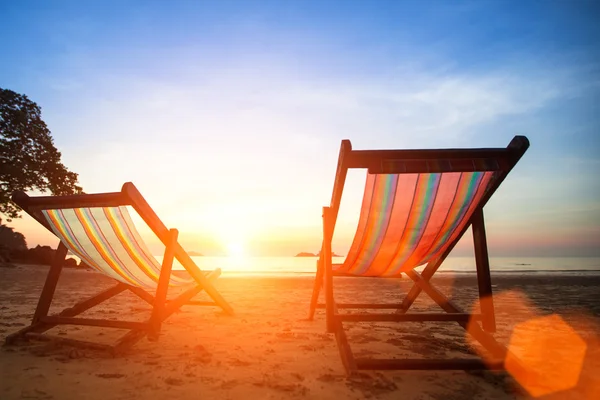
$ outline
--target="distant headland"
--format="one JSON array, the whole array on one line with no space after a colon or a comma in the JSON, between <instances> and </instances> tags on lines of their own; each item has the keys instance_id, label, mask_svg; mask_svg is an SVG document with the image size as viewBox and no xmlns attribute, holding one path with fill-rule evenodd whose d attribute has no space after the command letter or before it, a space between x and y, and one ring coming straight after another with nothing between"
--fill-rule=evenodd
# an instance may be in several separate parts
<instances>
[{"instance_id":1,"label":"distant headland","mask_svg":"<svg viewBox=\"0 0 600 400\"><path fill-rule=\"evenodd\" d=\"M316 254L308 252L300 252L294 257L318 257L319 255L319 253ZM340 255L338 255L334 253L332 253L332 257L343 257Z\"/></svg>"},{"instance_id":2,"label":"distant headland","mask_svg":"<svg viewBox=\"0 0 600 400\"><path fill-rule=\"evenodd\" d=\"M189 251L187 252L189 256L203 256L203 254L199 252L195 251Z\"/></svg>"}]
</instances>

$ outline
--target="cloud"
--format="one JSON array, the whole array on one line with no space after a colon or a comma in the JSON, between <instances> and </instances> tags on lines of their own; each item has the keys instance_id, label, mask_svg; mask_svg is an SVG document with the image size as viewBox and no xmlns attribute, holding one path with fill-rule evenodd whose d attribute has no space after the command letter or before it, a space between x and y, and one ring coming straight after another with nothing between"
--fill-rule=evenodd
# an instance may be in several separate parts
<instances>
[{"instance_id":1,"label":"cloud","mask_svg":"<svg viewBox=\"0 0 600 400\"><path fill-rule=\"evenodd\" d=\"M356 78L345 76L304 76L292 68L286 69L290 61L284 60L268 65L221 66L217 61L210 67L204 66L194 73L176 74L163 73L161 78L140 74L104 75L101 70L86 71L87 95L77 99L73 107L85 116L87 127L121 141L160 139L167 133L174 140L210 139L216 145L226 145L232 137L244 144L267 138L277 148L292 145L301 151L344 137L361 139L375 145L409 146L435 143L439 146L454 143L471 129L510 116L527 114L537 110L566 94L563 82L545 74L535 75L504 70L465 74L419 71L404 69L401 76L390 78L371 76ZM53 82L54 87L79 87L70 77L65 83ZM62 131L74 131L65 117L60 123Z\"/></svg>"},{"instance_id":2,"label":"cloud","mask_svg":"<svg viewBox=\"0 0 600 400\"><path fill-rule=\"evenodd\" d=\"M254 188L262 190L252 198L276 198L285 203L286 195L301 199L309 186L313 193L304 206L308 209L317 208L329 198L340 139L351 138L355 148L437 147L462 145L472 129L508 116L523 115L539 109L561 96L562 82L542 73L535 75L505 69L467 74L439 68L423 69L413 64L397 66L395 76L359 76L304 73L293 66L293 60L268 57L245 60L197 60L198 68L166 69L159 76L143 70L124 70L119 73L103 71L102 60L79 60L77 65L98 65L68 76L64 84L53 78L52 84L62 90L64 113L51 115L51 127L68 165L79 173L88 190L107 190L125 180L132 180L146 188L161 182L177 188L175 195L182 199L201 190L210 193L205 201L223 202L224 197L249 196ZM64 100L64 91L73 88L71 100ZM181 54L181 59L190 64L195 57ZM360 196L358 184L352 193ZM487 138L483 138L487 145L495 145ZM104 165L101 170L90 165Z\"/></svg>"}]
</instances>

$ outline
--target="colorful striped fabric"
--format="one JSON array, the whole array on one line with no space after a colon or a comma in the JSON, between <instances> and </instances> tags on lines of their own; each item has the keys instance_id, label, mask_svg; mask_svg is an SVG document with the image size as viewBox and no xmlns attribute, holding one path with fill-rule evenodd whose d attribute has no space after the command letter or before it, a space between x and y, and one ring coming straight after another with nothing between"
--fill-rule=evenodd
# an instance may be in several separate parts
<instances>
[{"instance_id":1,"label":"colorful striped fabric","mask_svg":"<svg viewBox=\"0 0 600 400\"><path fill-rule=\"evenodd\" d=\"M344 263L334 267L337 272L363 276L392 276L424 264L440 255L454 241L470 218L480 200L493 180L494 172L447 172L443 173L407 174L368 174L357 231L350 249Z\"/></svg>"},{"instance_id":2,"label":"colorful striped fabric","mask_svg":"<svg viewBox=\"0 0 600 400\"><path fill-rule=\"evenodd\" d=\"M70 251L94 269L110 277L130 285L154 289L157 285L160 273L161 266L152 255L136 230L126 207L117 207L62 209L41 210L53 232L57 235ZM194 281L191 277L187 279L171 274L170 286L179 286L188 284Z\"/></svg>"}]
</instances>

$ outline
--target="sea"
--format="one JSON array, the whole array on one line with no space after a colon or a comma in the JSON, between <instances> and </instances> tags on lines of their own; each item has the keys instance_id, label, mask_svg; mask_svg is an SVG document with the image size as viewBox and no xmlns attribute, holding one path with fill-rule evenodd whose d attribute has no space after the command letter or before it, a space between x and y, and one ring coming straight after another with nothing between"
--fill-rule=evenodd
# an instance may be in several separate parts
<instances>
[{"instance_id":1,"label":"sea","mask_svg":"<svg viewBox=\"0 0 600 400\"><path fill-rule=\"evenodd\" d=\"M250 275L309 276L315 273L316 269L317 257L224 257L192 256L193 261L203 270L212 270L218 268L222 270L223 275ZM492 272L506 274L545 274L578 275L600 274L600 257L490 257L490 268ZM473 257L447 257L437 273L457 273L464 274L475 273L475 261ZM333 257L333 263L340 263L344 262L344 257ZM184 269L179 263L175 261L173 269ZM162 257L156 256L160 263ZM416 269L422 271L423 266Z\"/></svg>"}]
</instances>

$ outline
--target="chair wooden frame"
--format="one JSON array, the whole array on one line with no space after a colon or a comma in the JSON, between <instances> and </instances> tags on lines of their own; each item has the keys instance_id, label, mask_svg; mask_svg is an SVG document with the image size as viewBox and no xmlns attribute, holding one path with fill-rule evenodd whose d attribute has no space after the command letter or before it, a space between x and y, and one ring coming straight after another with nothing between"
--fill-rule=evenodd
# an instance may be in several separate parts
<instances>
[{"instance_id":1,"label":"chair wooden frame","mask_svg":"<svg viewBox=\"0 0 600 400\"><path fill-rule=\"evenodd\" d=\"M132 206L165 246L165 250L157 286L154 295L139 287L119 282L114 286L76 304L55 315L48 315L49 310L68 250L62 241L58 245L36 308L31 324L6 338L5 343L10 345L21 339L51 340L75 346L105 350L119 355L145 336L150 340L157 340L164 320L184 305L218 306L227 314L234 315L233 309L214 287L212 283L222 272L218 269L207 274L200 270L178 241L178 230L166 227L133 184L129 182L123 185L121 192L62 196L53 196L31 197L22 192L13 193L12 200L47 229L53 232L40 210L88 207ZM75 317L126 290L129 290L152 306L151 315L145 322L138 322L83 318ZM81 325L125 329L129 331L111 345L50 335L43 333L58 325ZM174 259L178 260L197 283L170 301L166 298ZM192 299L203 289L214 301L193 301Z\"/></svg>"},{"instance_id":2,"label":"chair wooden frame","mask_svg":"<svg viewBox=\"0 0 600 400\"><path fill-rule=\"evenodd\" d=\"M342 362L347 373L351 374L359 370L469 369L503 369L508 352L506 348L497 342L491 334L496 330L492 288L483 213L483 208L505 178L529 147L529 140L523 136L515 136L506 148L415 150L353 150L349 140L342 140L330 207L323 207L323 239L309 311L309 319L313 319L317 308L325 308L327 331L335 335ZM425 173L485 171L496 170L496 178L479 202L470 219L459 234L440 256L429 262L421 273L414 270L404 272L415 283L400 304L337 304L334 298L334 276L348 276L333 270L331 245L347 173L350 168L365 168L372 174ZM404 322L455 321L466 330L490 353L491 357L479 359L387 359L355 358L350 347L343 324L349 322L366 322L371 321ZM450 300L429 282L432 277L465 233L472 226L481 314L467 313ZM411 306L422 291L431 297L446 313L407 313ZM340 309L395 309L397 313L359 313L347 314L339 313ZM320 289L324 286L325 304L318 303Z\"/></svg>"}]
</instances>

